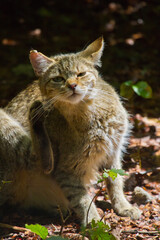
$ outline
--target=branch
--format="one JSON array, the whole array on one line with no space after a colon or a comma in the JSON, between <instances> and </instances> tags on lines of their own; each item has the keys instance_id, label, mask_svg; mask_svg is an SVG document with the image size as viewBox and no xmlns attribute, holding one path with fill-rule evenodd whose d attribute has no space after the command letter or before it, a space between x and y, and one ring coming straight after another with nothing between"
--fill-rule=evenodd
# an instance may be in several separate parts
<instances>
[{"instance_id":1,"label":"branch","mask_svg":"<svg viewBox=\"0 0 160 240\"><path fill-rule=\"evenodd\" d=\"M140 174L143 175L144 175L148 173L149 173L153 172L151 173L160 172L160 167L158 167L156 168L150 169L143 172L144 171L140 171Z\"/></svg>"},{"instance_id":2,"label":"branch","mask_svg":"<svg viewBox=\"0 0 160 240\"><path fill-rule=\"evenodd\" d=\"M92 199L89 206L87 210L86 219L86 227L88 224L89 211L90 209L92 204L96 197L100 194L101 190L101 188ZM102 217L102 219L103 219L103 218Z\"/></svg>"},{"instance_id":3,"label":"branch","mask_svg":"<svg viewBox=\"0 0 160 240\"><path fill-rule=\"evenodd\" d=\"M0 223L0 228L6 228L11 229L15 231L19 231L24 232L26 231L31 232L30 230L22 227L14 226L8 224Z\"/></svg>"},{"instance_id":4,"label":"branch","mask_svg":"<svg viewBox=\"0 0 160 240\"><path fill-rule=\"evenodd\" d=\"M122 231L122 233L131 234L129 233L133 234L137 234L136 233L142 234L155 235L159 233L159 231L144 231L132 230L124 231L126 230Z\"/></svg>"},{"instance_id":5,"label":"branch","mask_svg":"<svg viewBox=\"0 0 160 240\"><path fill-rule=\"evenodd\" d=\"M64 219L62 211L59 205L58 206L58 210L60 214L61 222L62 222L61 227L59 234L61 237L63 230L64 226L66 222L71 215L71 213L69 210L69 215L65 218Z\"/></svg>"}]
</instances>

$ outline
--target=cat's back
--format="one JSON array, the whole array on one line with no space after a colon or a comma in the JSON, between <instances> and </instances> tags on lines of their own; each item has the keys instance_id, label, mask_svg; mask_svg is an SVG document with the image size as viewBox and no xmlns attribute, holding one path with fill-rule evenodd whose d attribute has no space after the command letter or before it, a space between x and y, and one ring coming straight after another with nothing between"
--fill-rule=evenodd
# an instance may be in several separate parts
<instances>
[{"instance_id":1,"label":"cat's back","mask_svg":"<svg viewBox=\"0 0 160 240\"><path fill-rule=\"evenodd\" d=\"M113 118L118 120L119 118L123 118L123 119L127 118L127 113L121 101L119 96L116 92L114 88L108 83L103 80L100 77L96 87L97 89L97 96L95 99L95 103L97 106L96 110L98 111L100 116L101 115L103 119L108 120Z\"/></svg>"},{"instance_id":2,"label":"cat's back","mask_svg":"<svg viewBox=\"0 0 160 240\"><path fill-rule=\"evenodd\" d=\"M9 102L9 104L5 107L5 111L8 113L15 119L28 131L29 126L28 117L28 112L32 103L36 100L42 100L41 93L38 85L38 81L34 81L31 85L29 85L26 89L21 92Z\"/></svg>"}]
</instances>

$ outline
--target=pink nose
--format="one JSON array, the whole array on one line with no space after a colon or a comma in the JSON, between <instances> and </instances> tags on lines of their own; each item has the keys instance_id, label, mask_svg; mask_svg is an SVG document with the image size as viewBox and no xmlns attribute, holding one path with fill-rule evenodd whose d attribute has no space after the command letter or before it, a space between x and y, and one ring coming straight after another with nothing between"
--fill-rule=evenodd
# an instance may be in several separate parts
<instances>
[{"instance_id":1,"label":"pink nose","mask_svg":"<svg viewBox=\"0 0 160 240\"><path fill-rule=\"evenodd\" d=\"M68 87L73 90L75 90L75 89L77 85L76 83L71 83L73 84L69 84Z\"/></svg>"}]
</instances>

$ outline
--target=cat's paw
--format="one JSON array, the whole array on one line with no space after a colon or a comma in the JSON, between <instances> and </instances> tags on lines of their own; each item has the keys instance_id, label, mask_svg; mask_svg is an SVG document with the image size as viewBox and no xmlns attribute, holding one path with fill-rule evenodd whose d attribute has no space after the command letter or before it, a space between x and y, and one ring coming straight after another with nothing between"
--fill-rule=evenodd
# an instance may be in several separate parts
<instances>
[{"instance_id":1,"label":"cat's paw","mask_svg":"<svg viewBox=\"0 0 160 240\"><path fill-rule=\"evenodd\" d=\"M126 217L130 217L135 220L139 219L141 215L141 211L136 207L131 205L128 207L119 209L118 212L119 215Z\"/></svg>"},{"instance_id":2,"label":"cat's paw","mask_svg":"<svg viewBox=\"0 0 160 240\"><path fill-rule=\"evenodd\" d=\"M33 102L33 103L30 108L29 113L29 119L31 123L35 123L37 121L43 122L44 120L44 113L43 115L44 111L43 106L41 102L37 100L38 101Z\"/></svg>"}]
</instances>

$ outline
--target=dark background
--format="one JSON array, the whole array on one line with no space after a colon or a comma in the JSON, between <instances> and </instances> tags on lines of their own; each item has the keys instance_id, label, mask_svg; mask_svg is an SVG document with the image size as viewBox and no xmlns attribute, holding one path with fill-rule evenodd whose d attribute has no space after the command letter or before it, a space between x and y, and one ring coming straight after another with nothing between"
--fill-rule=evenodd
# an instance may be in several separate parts
<instances>
[{"instance_id":1,"label":"dark background","mask_svg":"<svg viewBox=\"0 0 160 240\"><path fill-rule=\"evenodd\" d=\"M159 116L160 110L158 100L160 103L160 73L159 69L160 63L160 1L122 0L118 1L96 0L42 0L38 2L29 0L24 1L20 0L1 0L0 3L0 106L5 106L10 99L16 95L19 91L27 86L35 77L29 61L28 55L31 47L49 56L60 53L73 52L79 51L103 34L106 44L104 54L102 58L103 65L101 71L106 80L114 86L119 91L120 85L125 81L132 80L136 82L141 80L147 81L152 88L153 92L153 99L143 99L135 94L131 101L132 111L138 112L153 116Z\"/></svg>"}]
</instances>

